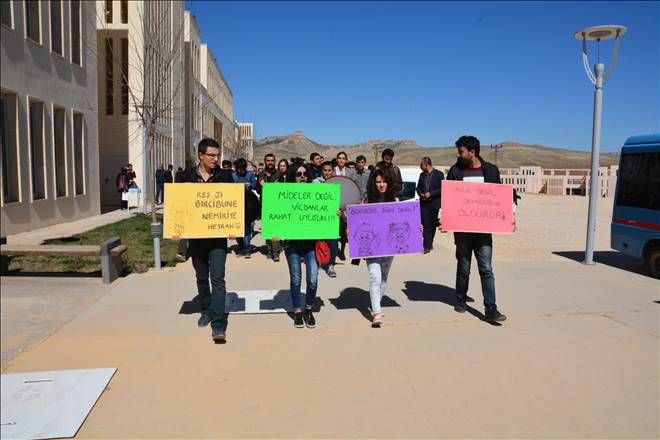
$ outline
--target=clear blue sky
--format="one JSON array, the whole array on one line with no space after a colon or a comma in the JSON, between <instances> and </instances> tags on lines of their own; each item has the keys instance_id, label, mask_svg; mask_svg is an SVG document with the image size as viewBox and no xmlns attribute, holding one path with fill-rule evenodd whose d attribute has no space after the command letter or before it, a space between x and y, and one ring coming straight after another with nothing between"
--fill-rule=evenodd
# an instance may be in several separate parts
<instances>
[{"instance_id":1,"label":"clear blue sky","mask_svg":"<svg viewBox=\"0 0 660 440\"><path fill-rule=\"evenodd\" d=\"M235 119L255 122L256 137L287 134L299 129L317 143L350 144L371 139L412 139L424 146L448 146L463 134L474 134L485 144L509 140L582 150L590 150L594 89L582 68L580 43L573 38L574 32L590 25L615 24L627 26L629 30L622 40L618 68L604 88L602 151L616 151L629 135L660 131L660 2L245 2L185 1L185 5L197 18L203 40L212 49L234 94ZM601 59L609 66L612 43L601 43ZM595 48L590 46L591 63L595 58Z\"/></svg>"}]
</instances>

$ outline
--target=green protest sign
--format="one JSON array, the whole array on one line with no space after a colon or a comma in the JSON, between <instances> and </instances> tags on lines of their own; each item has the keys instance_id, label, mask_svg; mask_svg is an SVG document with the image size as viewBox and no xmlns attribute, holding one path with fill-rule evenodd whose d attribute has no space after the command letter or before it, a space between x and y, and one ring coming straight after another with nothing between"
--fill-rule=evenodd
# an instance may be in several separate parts
<instances>
[{"instance_id":1,"label":"green protest sign","mask_svg":"<svg viewBox=\"0 0 660 440\"><path fill-rule=\"evenodd\" d=\"M261 234L264 239L269 239L276 237L283 239L337 239L339 234L339 218L337 214L340 204L340 185L327 183L320 184L312 183L264 183L262 197L262 229Z\"/></svg>"}]
</instances>

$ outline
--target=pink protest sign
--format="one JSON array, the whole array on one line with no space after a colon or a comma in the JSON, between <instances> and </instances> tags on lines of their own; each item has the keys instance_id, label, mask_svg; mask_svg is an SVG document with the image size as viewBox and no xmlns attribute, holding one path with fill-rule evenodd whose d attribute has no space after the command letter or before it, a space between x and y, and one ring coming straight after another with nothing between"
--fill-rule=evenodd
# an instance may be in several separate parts
<instances>
[{"instance_id":1,"label":"pink protest sign","mask_svg":"<svg viewBox=\"0 0 660 440\"><path fill-rule=\"evenodd\" d=\"M513 194L511 185L444 180L442 181L441 221L444 230L449 231L493 233L513 233Z\"/></svg>"}]
</instances>

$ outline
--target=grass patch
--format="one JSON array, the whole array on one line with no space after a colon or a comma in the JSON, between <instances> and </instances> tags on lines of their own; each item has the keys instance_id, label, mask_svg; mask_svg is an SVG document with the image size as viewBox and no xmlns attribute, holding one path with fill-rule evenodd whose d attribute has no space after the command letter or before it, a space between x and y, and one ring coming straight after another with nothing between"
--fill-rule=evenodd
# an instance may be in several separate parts
<instances>
[{"instance_id":1,"label":"grass patch","mask_svg":"<svg viewBox=\"0 0 660 440\"><path fill-rule=\"evenodd\" d=\"M120 236L122 244L127 245L127 250L123 255L124 266L127 272L143 273L153 266L153 240L151 236L151 215L137 214L127 219L82 233L68 237L46 240L43 244L84 245L92 245L99 244L115 236ZM46 257L18 256L11 259L10 270L20 270L24 272L75 272L86 273L101 272L100 257ZM161 258L163 267L176 265L175 257L178 249L178 243L168 239L161 239ZM158 215L158 219L162 222L162 215Z\"/></svg>"}]
</instances>

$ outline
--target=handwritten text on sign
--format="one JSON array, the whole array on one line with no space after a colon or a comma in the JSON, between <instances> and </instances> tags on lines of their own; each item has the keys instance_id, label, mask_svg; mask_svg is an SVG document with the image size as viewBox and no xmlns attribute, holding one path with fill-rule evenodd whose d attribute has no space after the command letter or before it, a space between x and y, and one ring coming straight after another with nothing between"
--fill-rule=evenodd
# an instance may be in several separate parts
<instances>
[{"instance_id":1,"label":"handwritten text on sign","mask_svg":"<svg viewBox=\"0 0 660 440\"><path fill-rule=\"evenodd\" d=\"M442 184L441 219L444 230L450 231L496 233L513 233L512 187L510 185L444 180Z\"/></svg>"},{"instance_id":2,"label":"handwritten text on sign","mask_svg":"<svg viewBox=\"0 0 660 440\"><path fill-rule=\"evenodd\" d=\"M354 205L346 206L349 237L349 250L351 258L386 256L405 254L423 253L423 241L420 229L420 205L416 202L393 202L389 203L381 203Z\"/></svg>"},{"instance_id":3,"label":"handwritten text on sign","mask_svg":"<svg viewBox=\"0 0 660 440\"><path fill-rule=\"evenodd\" d=\"M212 238L217 237L244 236L244 184L224 183L165 183L164 230L163 236L167 238L175 236L183 238Z\"/></svg>"},{"instance_id":4,"label":"handwritten text on sign","mask_svg":"<svg viewBox=\"0 0 660 440\"><path fill-rule=\"evenodd\" d=\"M276 237L283 239L325 239L338 238L339 232L339 218L336 213L339 208L340 198L340 188L338 184L288 183L267 183L263 185L262 206L262 238L269 239Z\"/></svg>"}]
</instances>

